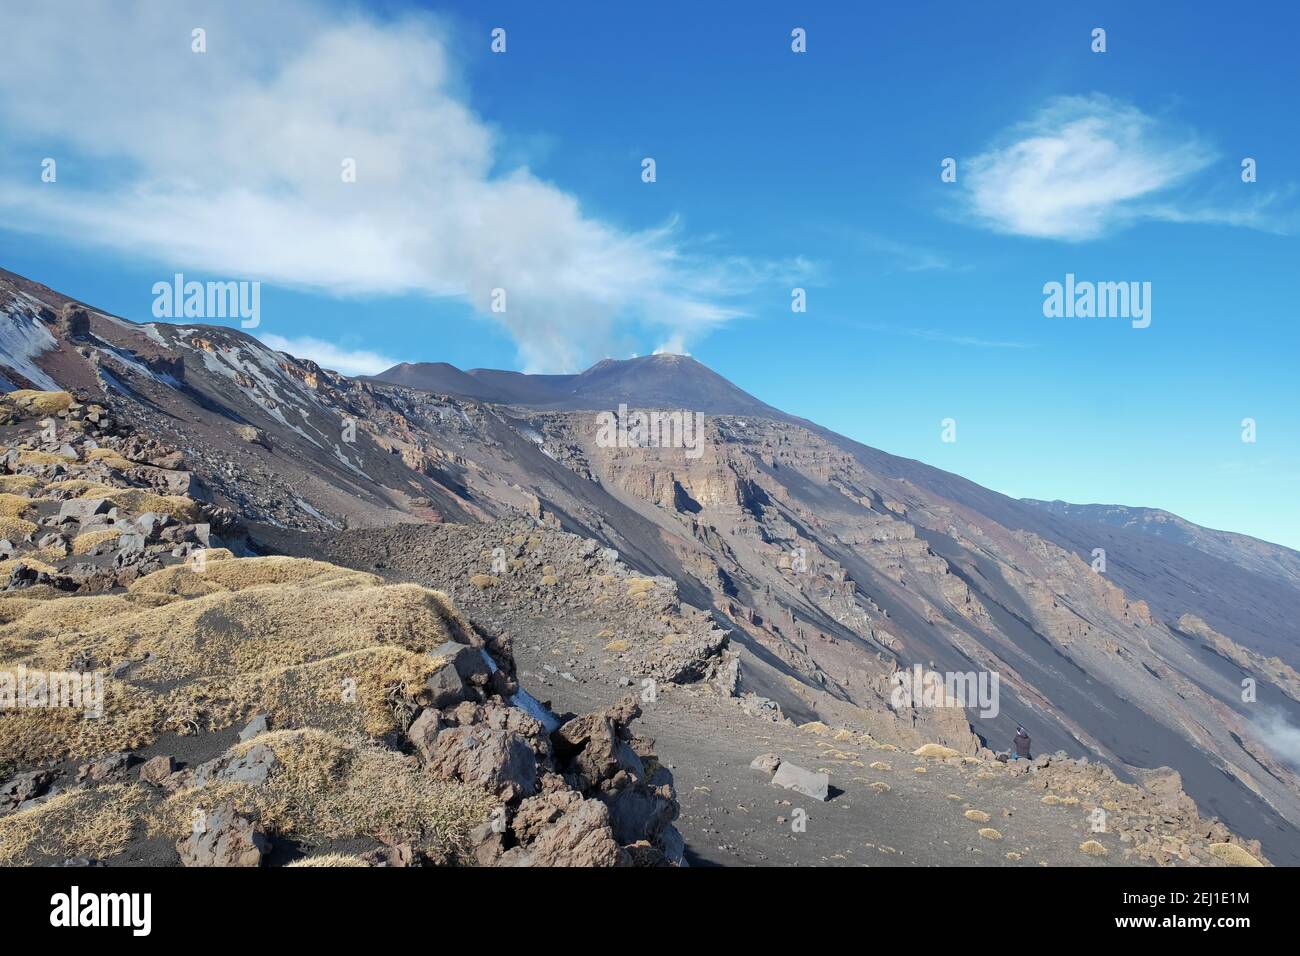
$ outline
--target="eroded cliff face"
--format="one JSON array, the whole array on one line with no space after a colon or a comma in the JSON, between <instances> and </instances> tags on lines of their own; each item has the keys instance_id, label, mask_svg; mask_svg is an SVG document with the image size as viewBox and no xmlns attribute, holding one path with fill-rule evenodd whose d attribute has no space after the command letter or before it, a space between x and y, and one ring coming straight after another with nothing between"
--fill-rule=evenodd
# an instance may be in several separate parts
<instances>
[{"instance_id":1,"label":"eroded cliff face","mask_svg":"<svg viewBox=\"0 0 1300 956\"><path fill-rule=\"evenodd\" d=\"M1176 631L1085 559L1027 530L1012 529L907 481L878 474L812 431L788 422L719 416L709 419L703 453L693 459L678 449L600 447L592 413L531 413L528 423L546 453L651 519L718 610L766 653L781 661L800 681L792 699L822 713L848 714L881 733L888 723L921 725L959 749L966 718L994 749L1004 748L1016 723L1034 726L1046 745L1084 749L1124 766L1150 766L1174 760L1201 760L1203 765L1185 772L1191 790L1206 800L1223 772L1286 819L1297 819L1297 777L1266 746L1241 700L1237 682L1209 667ZM995 716L949 710L898 712L889 699L889 672L918 663L938 670L997 673L1000 680L1000 712ZM1222 656L1287 688L1286 664L1211 641Z\"/></svg>"}]
</instances>

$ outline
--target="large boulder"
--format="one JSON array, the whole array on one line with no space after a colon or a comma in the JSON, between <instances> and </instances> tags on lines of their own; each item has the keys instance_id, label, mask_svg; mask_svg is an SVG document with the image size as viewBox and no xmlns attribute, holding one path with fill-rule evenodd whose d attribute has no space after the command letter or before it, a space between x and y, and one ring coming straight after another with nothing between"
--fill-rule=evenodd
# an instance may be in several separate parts
<instances>
[{"instance_id":1,"label":"large boulder","mask_svg":"<svg viewBox=\"0 0 1300 956\"><path fill-rule=\"evenodd\" d=\"M523 801L514 821L514 829L522 844L509 850L498 859L501 866L580 867L610 867L630 863L629 857L616 841L611 828L608 809L600 801L584 799L573 791L558 791Z\"/></svg>"},{"instance_id":2,"label":"large boulder","mask_svg":"<svg viewBox=\"0 0 1300 956\"><path fill-rule=\"evenodd\" d=\"M19 774L5 781L0 787L0 814L46 793L54 776L51 771L37 770Z\"/></svg>"},{"instance_id":3,"label":"large boulder","mask_svg":"<svg viewBox=\"0 0 1300 956\"><path fill-rule=\"evenodd\" d=\"M446 662L426 680L423 697L431 708L438 709L450 707L465 700L467 695L467 689L455 666L450 662Z\"/></svg>"},{"instance_id":4,"label":"large boulder","mask_svg":"<svg viewBox=\"0 0 1300 956\"><path fill-rule=\"evenodd\" d=\"M60 523L70 520L85 522L94 516L107 513L112 505L106 498L79 498L62 501L58 517Z\"/></svg>"},{"instance_id":5,"label":"large boulder","mask_svg":"<svg viewBox=\"0 0 1300 956\"><path fill-rule=\"evenodd\" d=\"M257 786L265 783L272 772L278 768L280 763L273 749L264 743L256 743L241 753L233 748L221 756L207 762L194 769L194 786L202 787L213 781L225 781L242 783Z\"/></svg>"},{"instance_id":6,"label":"large boulder","mask_svg":"<svg viewBox=\"0 0 1300 956\"><path fill-rule=\"evenodd\" d=\"M827 774L807 770L788 762L782 762L771 780L772 785L792 790L821 801L829 800L829 778Z\"/></svg>"},{"instance_id":7,"label":"large boulder","mask_svg":"<svg viewBox=\"0 0 1300 956\"><path fill-rule=\"evenodd\" d=\"M437 737L445 726L438 711L432 708L425 708L411 724L407 730L407 738L426 763L432 760L435 752Z\"/></svg>"},{"instance_id":8,"label":"large boulder","mask_svg":"<svg viewBox=\"0 0 1300 956\"><path fill-rule=\"evenodd\" d=\"M670 827L679 812L671 787L665 793L661 789L633 785L601 798L609 808L611 829L619 843L625 845L641 841L656 842L665 828Z\"/></svg>"},{"instance_id":9,"label":"large boulder","mask_svg":"<svg viewBox=\"0 0 1300 956\"><path fill-rule=\"evenodd\" d=\"M481 689L487 686L490 680L492 670L480 649L453 641L447 641L430 651L432 657L444 659L451 663L464 684Z\"/></svg>"},{"instance_id":10,"label":"large boulder","mask_svg":"<svg viewBox=\"0 0 1300 956\"><path fill-rule=\"evenodd\" d=\"M140 768L138 774L140 781L160 787L176 770L174 759L169 755L160 755L147 760Z\"/></svg>"},{"instance_id":11,"label":"large boulder","mask_svg":"<svg viewBox=\"0 0 1300 956\"><path fill-rule=\"evenodd\" d=\"M1183 791L1181 776L1178 771L1168 767L1138 770L1136 775L1140 786L1150 794L1161 809L1172 812L1181 811L1190 811L1195 809L1195 802Z\"/></svg>"},{"instance_id":12,"label":"large boulder","mask_svg":"<svg viewBox=\"0 0 1300 956\"><path fill-rule=\"evenodd\" d=\"M259 867L272 845L261 827L238 814L232 804L227 802L202 815L197 821L191 834L177 843L176 848L180 856L182 865L188 867Z\"/></svg>"},{"instance_id":13,"label":"large boulder","mask_svg":"<svg viewBox=\"0 0 1300 956\"><path fill-rule=\"evenodd\" d=\"M566 777L574 788L587 793L622 770L638 780L646 776L643 762L627 741L632 737L627 727L642 712L633 698L628 699L602 712L595 712L574 718L563 725L552 735L556 756Z\"/></svg>"},{"instance_id":14,"label":"large boulder","mask_svg":"<svg viewBox=\"0 0 1300 956\"><path fill-rule=\"evenodd\" d=\"M444 730L437 735L432 758L427 765L427 770L439 779L459 781L471 785L482 786L508 802L531 795L537 791L538 771L536 757L527 739L517 733L480 726L462 726Z\"/></svg>"},{"instance_id":15,"label":"large boulder","mask_svg":"<svg viewBox=\"0 0 1300 956\"><path fill-rule=\"evenodd\" d=\"M633 735L629 723L642 713L635 699L630 697L613 707L566 721L552 736L555 754L564 781L581 795L601 801L608 809L611 832L618 843L626 848L645 843L632 856L642 862L652 858L662 862L681 862L681 841L672 824L679 812L670 772L659 765L652 752L653 743Z\"/></svg>"}]
</instances>

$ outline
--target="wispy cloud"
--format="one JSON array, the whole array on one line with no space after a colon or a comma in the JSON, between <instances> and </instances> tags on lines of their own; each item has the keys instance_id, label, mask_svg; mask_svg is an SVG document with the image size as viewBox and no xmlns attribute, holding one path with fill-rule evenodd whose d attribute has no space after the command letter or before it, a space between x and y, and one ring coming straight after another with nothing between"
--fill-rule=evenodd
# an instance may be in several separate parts
<instances>
[{"instance_id":1,"label":"wispy cloud","mask_svg":"<svg viewBox=\"0 0 1300 956\"><path fill-rule=\"evenodd\" d=\"M379 21L314 0L214 3L84 2L18 5L5 13L7 35L20 38L0 58L0 147L63 160L56 184L42 184L35 173L0 183L0 211L7 226L103 245L164 266L347 295L410 293L461 297L512 334L524 364L531 370L572 369L603 353L631 327L684 341L745 312L742 298L785 269L692 251L677 223L631 231L585 214L578 199L522 166L505 166L511 152L494 129L469 108L445 24L423 14ZM191 29L206 28L208 53L191 52ZM356 182L343 182L343 160L356 160Z\"/></svg>"},{"instance_id":2,"label":"wispy cloud","mask_svg":"<svg viewBox=\"0 0 1300 956\"><path fill-rule=\"evenodd\" d=\"M999 232L1062 240L1090 240L1143 220L1216 223L1282 231L1287 227L1274 211L1288 190L1247 193L1228 199L1222 189L1211 190L1217 198L1188 196L1184 186L1219 158L1215 150L1196 132L1146 114L1132 104L1095 94L1051 99L1032 119L1009 128L985 151L958 164L966 216Z\"/></svg>"},{"instance_id":3,"label":"wispy cloud","mask_svg":"<svg viewBox=\"0 0 1300 956\"><path fill-rule=\"evenodd\" d=\"M273 334L260 334L259 339L276 351L286 352L295 357L309 359L322 367L348 375L375 375L397 364L400 360L364 349L350 349L309 336L288 338Z\"/></svg>"},{"instance_id":4,"label":"wispy cloud","mask_svg":"<svg viewBox=\"0 0 1300 956\"><path fill-rule=\"evenodd\" d=\"M874 271L887 274L900 272L911 273L956 269L953 260L945 253L868 229L835 224L823 227L823 231L834 239L860 265L865 265Z\"/></svg>"},{"instance_id":5,"label":"wispy cloud","mask_svg":"<svg viewBox=\"0 0 1300 956\"><path fill-rule=\"evenodd\" d=\"M1018 350L1035 348L1036 344L1011 340L995 340L940 330L916 327L895 326L884 324L851 322L846 324L860 330L883 334L911 337L940 343L967 347L991 349L1009 349Z\"/></svg>"},{"instance_id":6,"label":"wispy cloud","mask_svg":"<svg viewBox=\"0 0 1300 956\"><path fill-rule=\"evenodd\" d=\"M881 258L892 267L907 272L921 272L953 269L953 263L948 256L930 249L869 232L858 232L855 237L859 246Z\"/></svg>"}]
</instances>

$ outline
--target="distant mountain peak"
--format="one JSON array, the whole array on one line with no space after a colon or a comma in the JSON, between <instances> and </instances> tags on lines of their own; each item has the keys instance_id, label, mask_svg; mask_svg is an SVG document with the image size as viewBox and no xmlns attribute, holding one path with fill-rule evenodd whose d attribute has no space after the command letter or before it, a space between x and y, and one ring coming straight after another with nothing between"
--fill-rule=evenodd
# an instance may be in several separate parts
<instances>
[{"instance_id":1,"label":"distant mountain peak","mask_svg":"<svg viewBox=\"0 0 1300 956\"><path fill-rule=\"evenodd\" d=\"M606 409L622 404L666 408L680 408L712 414L755 415L782 418L786 416L738 387L690 355L661 353L624 359L604 358L581 373L565 375L537 375L497 369L471 369L466 373L447 363L401 363L375 376L374 380L450 395L503 404L521 405L548 410Z\"/></svg>"}]
</instances>

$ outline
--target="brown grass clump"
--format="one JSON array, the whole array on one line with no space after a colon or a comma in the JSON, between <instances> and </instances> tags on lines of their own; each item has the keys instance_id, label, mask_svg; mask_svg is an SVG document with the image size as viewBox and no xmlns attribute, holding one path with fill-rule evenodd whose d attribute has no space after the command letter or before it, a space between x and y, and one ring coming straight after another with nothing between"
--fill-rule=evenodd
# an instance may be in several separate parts
<instances>
[{"instance_id":1,"label":"brown grass clump","mask_svg":"<svg viewBox=\"0 0 1300 956\"><path fill-rule=\"evenodd\" d=\"M1237 844L1224 843L1216 843L1209 846L1209 853L1222 863L1230 866L1261 867L1265 864Z\"/></svg>"},{"instance_id":2,"label":"brown grass clump","mask_svg":"<svg viewBox=\"0 0 1300 956\"><path fill-rule=\"evenodd\" d=\"M20 618L29 610L43 602L26 598L5 597L0 599L0 625L11 623Z\"/></svg>"},{"instance_id":3,"label":"brown grass clump","mask_svg":"<svg viewBox=\"0 0 1300 956\"><path fill-rule=\"evenodd\" d=\"M7 494L23 494L30 493L42 485L39 480L30 476L22 475L0 475L0 492Z\"/></svg>"},{"instance_id":4,"label":"brown grass clump","mask_svg":"<svg viewBox=\"0 0 1300 956\"><path fill-rule=\"evenodd\" d=\"M123 511L135 514L146 512L152 512L169 515L179 521L192 523L200 520L201 514L198 504L185 496L160 495L146 490L130 488L126 489L92 485L76 496L82 498L106 498Z\"/></svg>"},{"instance_id":5,"label":"brown grass clump","mask_svg":"<svg viewBox=\"0 0 1300 956\"><path fill-rule=\"evenodd\" d=\"M382 584L382 580L373 574L354 571L314 560L283 557L224 559L214 549L207 552L204 571L196 572L188 565L170 567L138 579L129 586L132 592L150 591L158 593L192 596L285 585L335 590L357 587L374 587Z\"/></svg>"},{"instance_id":6,"label":"brown grass clump","mask_svg":"<svg viewBox=\"0 0 1300 956\"><path fill-rule=\"evenodd\" d=\"M29 765L72 756L87 758L113 751L135 749L145 746L155 739L161 729L168 729L166 722L171 712L167 699L160 695L104 676L104 714L97 718L87 716L82 710L67 707L27 708L0 711L0 763L8 762L18 765Z\"/></svg>"},{"instance_id":7,"label":"brown grass clump","mask_svg":"<svg viewBox=\"0 0 1300 956\"><path fill-rule=\"evenodd\" d=\"M35 552L22 555L16 559L6 559L0 560L0 581L7 581L11 573L18 564L22 564L37 571L53 574L57 574L57 568L35 557Z\"/></svg>"},{"instance_id":8,"label":"brown grass clump","mask_svg":"<svg viewBox=\"0 0 1300 956\"><path fill-rule=\"evenodd\" d=\"M940 759L959 756L959 752L951 748L935 743L926 743L912 752L913 755L925 758L940 758Z\"/></svg>"},{"instance_id":9,"label":"brown grass clump","mask_svg":"<svg viewBox=\"0 0 1300 956\"><path fill-rule=\"evenodd\" d=\"M653 579L649 578L632 578L627 581L626 587L626 591L629 597L636 598L645 596L654 589L655 583Z\"/></svg>"},{"instance_id":10,"label":"brown grass clump","mask_svg":"<svg viewBox=\"0 0 1300 956\"><path fill-rule=\"evenodd\" d=\"M72 460L54 453L35 450L20 450L18 460L20 465L40 465L67 464Z\"/></svg>"},{"instance_id":11,"label":"brown grass clump","mask_svg":"<svg viewBox=\"0 0 1300 956\"><path fill-rule=\"evenodd\" d=\"M175 567L138 580L126 594L35 600L30 588L19 598L0 599L0 670L64 670L77 655L87 652L101 672L123 659L137 662L124 681L105 677L105 716L94 720L67 708L0 712L0 759L28 762L140 747L167 729L183 733L226 728L255 710L265 710L277 727L314 726L375 738L403 729L412 704L421 701L429 677L446 662L430 657L429 649L448 640L466 640L470 626L442 594L411 584L384 586L377 579L318 562L291 559L223 559L208 563L206 573ZM224 589L187 598L180 595L193 578Z\"/></svg>"},{"instance_id":12,"label":"brown grass clump","mask_svg":"<svg viewBox=\"0 0 1300 956\"><path fill-rule=\"evenodd\" d=\"M88 554L102 542L115 539L121 535L122 531L116 528L109 528L78 535L72 542L71 551L73 555L83 555Z\"/></svg>"},{"instance_id":13,"label":"brown grass clump","mask_svg":"<svg viewBox=\"0 0 1300 956\"><path fill-rule=\"evenodd\" d=\"M121 852L129 842L141 810L149 798L141 787L118 784L89 789L79 788L66 791L32 808L0 818L0 866L29 865L40 857L64 859L80 855L101 859Z\"/></svg>"},{"instance_id":14,"label":"brown grass clump","mask_svg":"<svg viewBox=\"0 0 1300 956\"><path fill-rule=\"evenodd\" d=\"M19 542L37 530L38 524L19 517L5 516L0 516L0 538L5 538L13 542Z\"/></svg>"},{"instance_id":15,"label":"brown grass clump","mask_svg":"<svg viewBox=\"0 0 1300 956\"><path fill-rule=\"evenodd\" d=\"M36 505L37 501L25 496L5 492L0 494L0 517L11 518L21 518Z\"/></svg>"},{"instance_id":16,"label":"brown grass clump","mask_svg":"<svg viewBox=\"0 0 1300 956\"><path fill-rule=\"evenodd\" d=\"M468 830L486 820L498 802L484 790L435 780L402 754L370 742L310 728L270 732L233 748L239 754L258 744L271 747L280 762L265 783L257 786L226 781L180 791L166 799L149 818L150 833L180 838L188 831L196 812L231 800L237 811L279 834L290 834L308 845L381 833L446 849L461 845Z\"/></svg>"},{"instance_id":17,"label":"brown grass clump","mask_svg":"<svg viewBox=\"0 0 1300 956\"><path fill-rule=\"evenodd\" d=\"M211 679L200 682L193 697L196 707L201 705L210 723L229 727L251 711L264 711L279 726L310 726L378 737L404 729L403 712L393 701L416 701L422 697L426 682L444 662L425 654L394 647L368 647L305 663L245 675L232 679Z\"/></svg>"},{"instance_id":18,"label":"brown grass clump","mask_svg":"<svg viewBox=\"0 0 1300 956\"><path fill-rule=\"evenodd\" d=\"M86 455L87 461L100 461L110 467L123 470L136 467L136 463L124 457L116 450L109 448L97 448L89 451Z\"/></svg>"},{"instance_id":19,"label":"brown grass clump","mask_svg":"<svg viewBox=\"0 0 1300 956\"><path fill-rule=\"evenodd\" d=\"M286 867L295 868L331 867L340 868L368 868L369 864L356 855L333 853L306 857L288 863Z\"/></svg>"},{"instance_id":20,"label":"brown grass clump","mask_svg":"<svg viewBox=\"0 0 1300 956\"><path fill-rule=\"evenodd\" d=\"M21 389L10 392L4 396L4 401L28 410L34 414L51 415L67 409L74 401L72 395L65 391L46 391Z\"/></svg>"}]
</instances>

